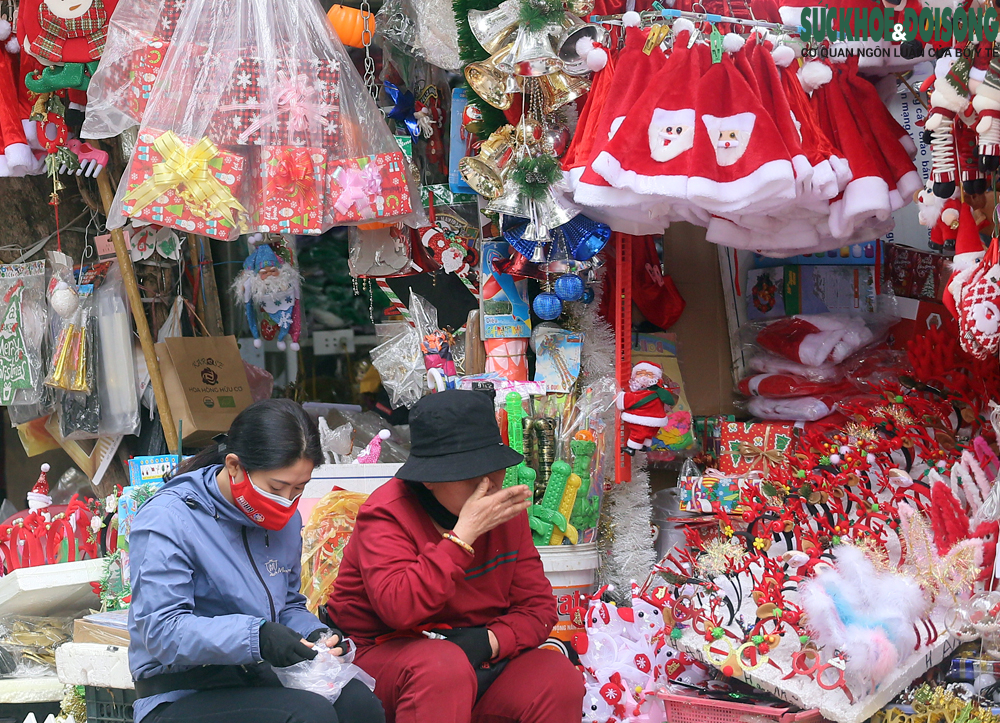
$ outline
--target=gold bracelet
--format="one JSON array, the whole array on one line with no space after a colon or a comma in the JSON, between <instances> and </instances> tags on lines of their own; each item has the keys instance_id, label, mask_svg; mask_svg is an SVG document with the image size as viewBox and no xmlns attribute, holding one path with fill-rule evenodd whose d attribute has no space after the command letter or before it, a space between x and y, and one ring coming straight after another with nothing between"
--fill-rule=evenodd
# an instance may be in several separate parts
<instances>
[{"instance_id":1,"label":"gold bracelet","mask_svg":"<svg viewBox=\"0 0 1000 723\"><path fill-rule=\"evenodd\" d=\"M456 544L466 551L471 555L475 556L475 551L473 547L450 532L442 532L442 537Z\"/></svg>"}]
</instances>

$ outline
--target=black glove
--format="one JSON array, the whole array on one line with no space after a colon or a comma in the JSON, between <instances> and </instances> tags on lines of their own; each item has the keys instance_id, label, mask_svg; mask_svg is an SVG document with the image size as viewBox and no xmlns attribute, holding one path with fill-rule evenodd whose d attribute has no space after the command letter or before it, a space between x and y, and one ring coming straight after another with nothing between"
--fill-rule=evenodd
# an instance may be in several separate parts
<instances>
[{"instance_id":1,"label":"black glove","mask_svg":"<svg viewBox=\"0 0 1000 723\"><path fill-rule=\"evenodd\" d=\"M324 627L318 629L307 636L306 640L312 643L318 643L321 639L336 636L337 640L337 645L330 650L336 655L341 655L346 651L344 647L340 645L344 639L344 634L338 629L334 627L328 628Z\"/></svg>"},{"instance_id":2,"label":"black glove","mask_svg":"<svg viewBox=\"0 0 1000 723\"><path fill-rule=\"evenodd\" d=\"M487 628L483 627L471 627L469 628L441 629L432 631L441 635L461 648L468 658L474 669L478 669L482 664L490 660L493 656Z\"/></svg>"},{"instance_id":3,"label":"black glove","mask_svg":"<svg viewBox=\"0 0 1000 723\"><path fill-rule=\"evenodd\" d=\"M266 622L259 628L259 643L261 658L275 667L285 667L316 658L317 652L303 643L301 635L290 628L274 622Z\"/></svg>"}]
</instances>

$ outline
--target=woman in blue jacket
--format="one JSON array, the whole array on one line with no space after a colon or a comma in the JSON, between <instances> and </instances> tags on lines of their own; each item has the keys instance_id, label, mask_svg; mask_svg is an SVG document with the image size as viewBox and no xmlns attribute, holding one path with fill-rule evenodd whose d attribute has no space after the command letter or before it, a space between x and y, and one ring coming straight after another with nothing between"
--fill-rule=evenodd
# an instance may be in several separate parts
<instances>
[{"instance_id":1,"label":"woman in blue jacket","mask_svg":"<svg viewBox=\"0 0 1000 723\"><path fill-rule=\"evenodd\" d=\"M266 400L253 404L236 417L226 438L191 458L137 513L129 536L132 592L129 659L137 695L134 723L384 723L385 717L377 697L359 680L351 680L332 706L324 697L307 691L283 688L272 670L316 657L313 644L323 639L332 648L342 637L307 610L304 596L300 593L301 519L295 507L315 465L322 463L317 427L300 406L289 400Z\"/></svg>"}]
</instances>

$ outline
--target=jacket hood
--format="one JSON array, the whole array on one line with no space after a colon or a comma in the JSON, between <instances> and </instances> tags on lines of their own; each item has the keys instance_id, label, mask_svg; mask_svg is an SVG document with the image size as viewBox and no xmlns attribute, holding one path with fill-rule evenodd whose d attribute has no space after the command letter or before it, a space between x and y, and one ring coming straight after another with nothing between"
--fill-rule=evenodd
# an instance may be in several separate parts
<instances>
[{"instance_id":1,"label":"jacket hood","mask_svg":"<svg viewBox=\"0 0 1000 723\"><path fill-rule=\"evenodd\" d=\"M223 465L211 465L173 478L166 482L158 494L169 493L175 494L185 500L191 498L214 517L249 527L259 527L222 495L217 482L217 475Z\"/></svg>"}]
</instances>

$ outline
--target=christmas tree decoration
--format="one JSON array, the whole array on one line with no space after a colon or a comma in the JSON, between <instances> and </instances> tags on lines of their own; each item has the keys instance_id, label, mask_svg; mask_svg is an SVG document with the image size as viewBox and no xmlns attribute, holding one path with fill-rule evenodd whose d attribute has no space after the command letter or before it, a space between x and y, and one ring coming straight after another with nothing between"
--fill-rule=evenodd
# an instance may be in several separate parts
<instances>
[{"instance_id":1,"label":"christmas tree decoration","mask_svg":"<svg viewBox=\"0 0 1000 723\"><path fill-rule=\"evenodd\" d=\"M552 320L558 318L562 313L563 307L562 302L556 294L549 292L544 292L535 296L532 303L532 307L536 315L545 320Z\"/></svg>"},{"instance_id":2,"label":"christmas tree decoration","mask_svg":"<svg viewBox=\"0 0 1000 723\"><path fill-rule=\"evenodd\" d=\"M556 279L554 286L554 292L559 299L564 302L576 301L582 298L584 290L584 284L582 279L576 274L566 274Z\"/></svg>"}]
</instances>

